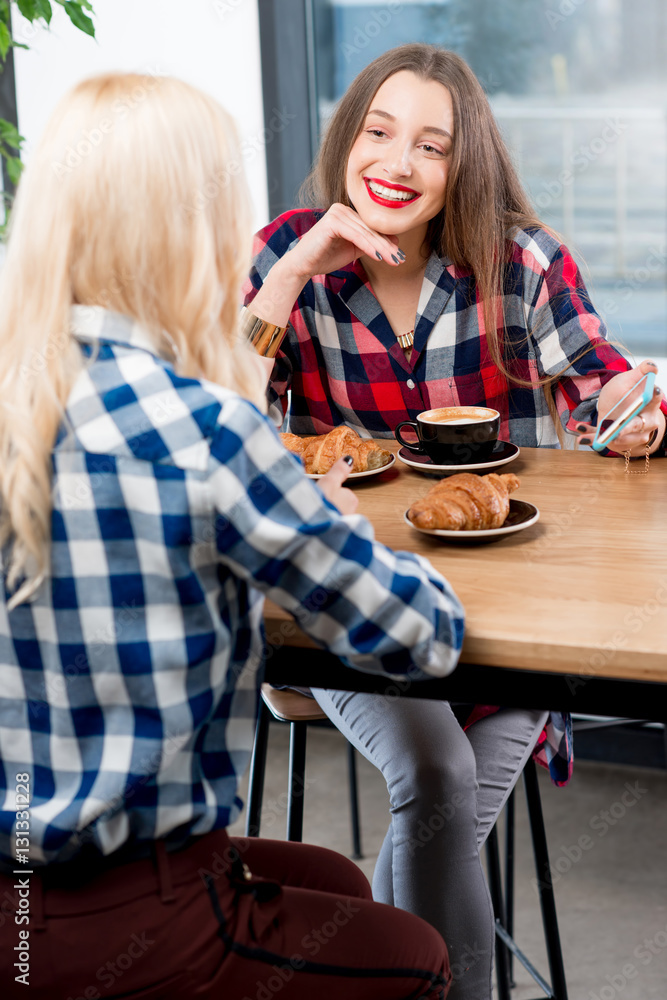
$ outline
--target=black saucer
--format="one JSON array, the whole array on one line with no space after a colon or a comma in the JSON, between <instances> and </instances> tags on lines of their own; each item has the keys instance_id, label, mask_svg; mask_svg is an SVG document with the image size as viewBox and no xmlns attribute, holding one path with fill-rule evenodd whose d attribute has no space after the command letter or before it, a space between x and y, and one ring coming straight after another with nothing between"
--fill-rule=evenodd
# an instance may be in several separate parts
<instances>
[{"instance_id":1,"label":"black saucer","mask_svg":"<svg viewBox=\"0 0 667 1000\"><path fill-rule=\"evenodd\" d=\"M491 457L483 462L461 463L446 465L439 465L433 462L429 456L411 451L405 447L401 447L397 454L400 461L409 466L424 472L435 473L486 472L513 461L520 453L519 447L509 442L497 441L493 451Z\"/></svg>"}]
</instances>

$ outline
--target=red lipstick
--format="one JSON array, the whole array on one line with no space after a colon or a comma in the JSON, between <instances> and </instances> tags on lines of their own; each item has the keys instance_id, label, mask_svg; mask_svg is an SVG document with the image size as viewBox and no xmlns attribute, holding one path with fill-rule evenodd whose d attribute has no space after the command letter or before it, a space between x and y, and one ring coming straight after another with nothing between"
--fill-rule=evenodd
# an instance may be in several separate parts
<instances>
[{"instance_id":1,"label":"red lipstick","mask_svg":"<svg viewBox=\"0 0 667 1000\"><path fill-rule=\"evenodd\" d=\"M400 208L412 204L421 197L421 194L408 187L398 184L392 183L374 178L370 178L364 177L363 180L366 185L368 194L371 200L383 207L394 208ZM370 182L397 191L405 192L414 196L409 199L401 200L389 200L373 192L370 186Z\"/></svg>"}]
</instances>

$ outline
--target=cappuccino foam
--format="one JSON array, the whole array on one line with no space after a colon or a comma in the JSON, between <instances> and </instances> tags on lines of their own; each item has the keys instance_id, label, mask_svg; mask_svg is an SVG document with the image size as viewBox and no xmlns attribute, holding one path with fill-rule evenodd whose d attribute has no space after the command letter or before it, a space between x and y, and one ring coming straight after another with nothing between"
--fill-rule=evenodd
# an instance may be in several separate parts
<instances>
[{"instance_id":1,"label":"cappuccino foam","mask_svg":"<svg viewBox=\"0 0 667 1000\"><path fill-rule=\"evenodd\" d=\"M472 407L468 408L454 407L442 407L419 415L419 419L430 423L455 424L461 425L488 421L495 419L496 413L490 409L481 407Z\"/></svg>"}]
</instances>

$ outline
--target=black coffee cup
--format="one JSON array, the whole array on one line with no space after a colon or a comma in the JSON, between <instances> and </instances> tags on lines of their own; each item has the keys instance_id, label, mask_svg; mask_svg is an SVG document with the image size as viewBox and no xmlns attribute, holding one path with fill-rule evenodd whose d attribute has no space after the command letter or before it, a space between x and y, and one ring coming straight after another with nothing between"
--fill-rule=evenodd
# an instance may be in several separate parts
<instances>
[{"instance_id":1,"label":"black coffee cup","mask_svg":"<svg viewBox=\"0 0 667 1000\"><path fill-rule=\"evenodd\" d=\"M462 465L483 462L490 459L498 437L501 415L494 409L478 406L454 406L432 409L418 414L417 419L400 422L395 429L395 437L402 446L413 452L427 455L435 465ZM417 433L418 443L405 441L401 434L401 429L409 426Z\"/></svg>"}]
</instances>

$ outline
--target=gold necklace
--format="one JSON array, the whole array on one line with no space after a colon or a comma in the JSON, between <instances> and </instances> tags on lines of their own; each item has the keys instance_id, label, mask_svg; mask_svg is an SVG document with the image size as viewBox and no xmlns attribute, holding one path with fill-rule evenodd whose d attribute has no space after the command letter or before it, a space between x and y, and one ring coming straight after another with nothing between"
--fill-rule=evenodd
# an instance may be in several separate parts
<instances>
[{"instance_id":1,"label":"gold necklace","mask_svg":"<svg viewBox=\"0 0 667 1000\"><path fill-rule=\"evenodd\" d=\"M396 334L396 338L400 346L405 350L412 347L414 343L414 329L413 329L404 334Z\"/></svg>"}]
</instances>

